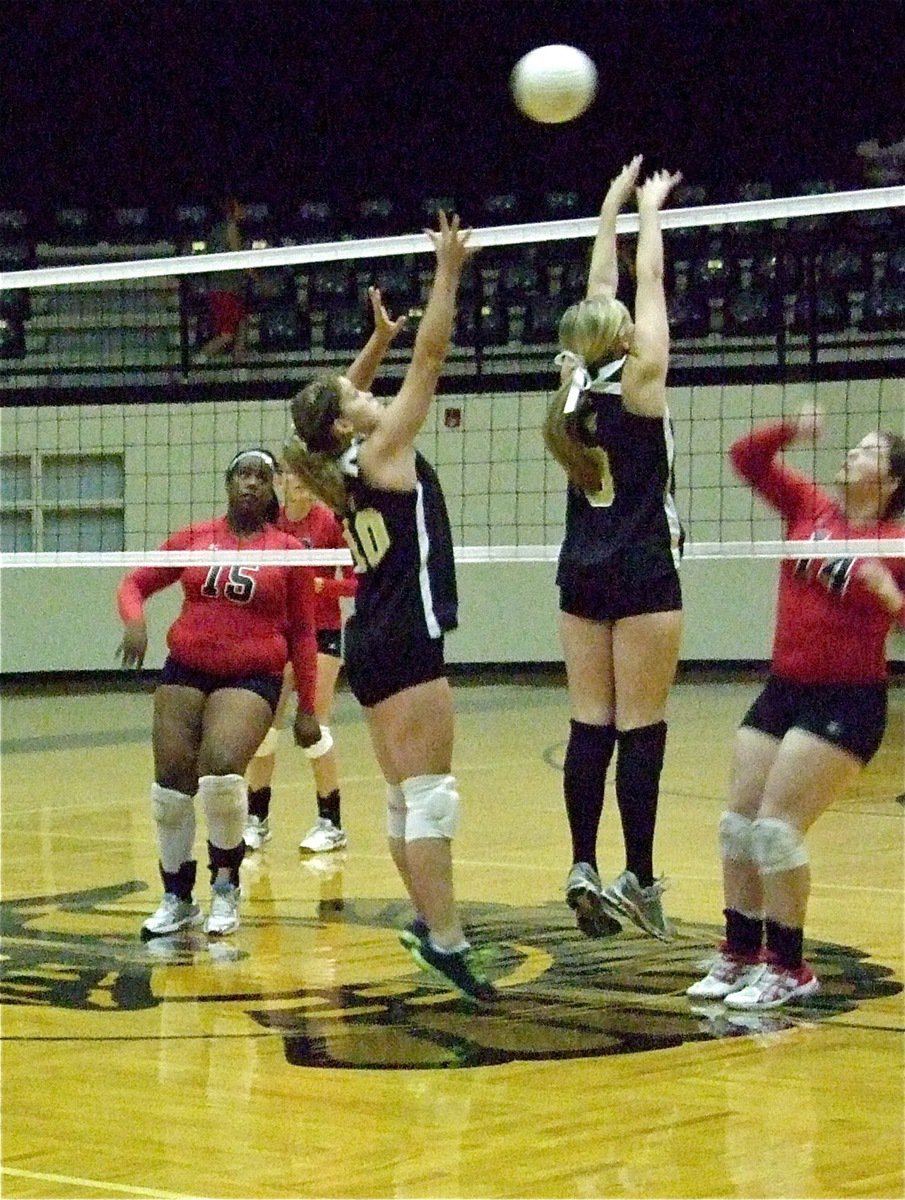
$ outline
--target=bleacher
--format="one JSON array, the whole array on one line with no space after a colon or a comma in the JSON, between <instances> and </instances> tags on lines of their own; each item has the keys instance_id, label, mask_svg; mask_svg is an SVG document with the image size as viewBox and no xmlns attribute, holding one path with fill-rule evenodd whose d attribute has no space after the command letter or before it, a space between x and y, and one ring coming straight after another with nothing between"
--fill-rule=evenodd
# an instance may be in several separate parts
<instances>
[{"instance_id":1,"label":"bleacher","mask_svg":"<svg viewBox=\"0 0 905 1200\"><path fill-rule=\"evenodd\" d=\"M667 234L668 290L675 368L790 372L852 361L885 363L905 358L905 244L902 208L804 219L676 230ZM43 388L225 382L233 377L228 358L195 367L191 359L207 336L203 274L0 291L0 396ZM432 275L428 258L417 255L261 269L252 273L247 290L251 311L246 372L263 381L306 374L316 364L345 360L366 340L369 323L367 287L378 283L391 311L410 313L409 328L389 360L406 358ZM488 377L548 372L560 313L584 292L589 241L582 239L484 249L462 283L455 345ZM0 271L203 253L211 214L204 204L187 204L162 217L145 208L120 208L108 213L64 207L42 220L18 209L0 210ZM242 232L251 249L414 232L430 222L437 207L456 207L455 197L430 197L408 209L375 196L341 211L323 201L306 201L281 209L262 202L248 203ZM574 192L549 192L530 205L516 194L489 196L470 206L477 227L592 216L596 205ZM694 207L708 200L701 189L684 188L674 198L674 207ZM739 188L738 199L766 199L770 188L754 183ZM833 190L830 183L817 183L810 190ZM623 269L624 283L631 290L630 269Z\"/></svg>"}]
</instances>

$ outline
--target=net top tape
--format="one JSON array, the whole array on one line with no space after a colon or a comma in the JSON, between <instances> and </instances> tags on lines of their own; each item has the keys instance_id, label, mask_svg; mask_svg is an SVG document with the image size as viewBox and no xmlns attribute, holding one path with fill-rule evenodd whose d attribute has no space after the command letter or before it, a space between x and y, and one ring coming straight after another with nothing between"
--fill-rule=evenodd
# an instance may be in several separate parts
<instances>
[{"instance_id":1,"label":"net top tape","mask_svg":"<svg viewBox=\"0 0 905 1200\"><path fill-rule=\"evenodd\" d=\"M144 551L88 552L66 551L0 553L0 568L102 567L128 569L144 566L181 567L191 565L302 565L306 566L351 565L352 559L347 550L270 550L171 551L151 550ZM758 558L762 559L817 558L824 560L839 557L880 558L905 557L905 539L864 539L846 540L721 542L685 544L684 561ZM537 545L463 546L454 549L456 563L551 562L558 560L560 545Z\"/></svg>"},{"instance_id":2,"label":"net top tape","mask_svg":"<svg viewBox=\"0 0 905 1200\"><path fill-rule=\"evenodd\" d=\"M0 289L34 288L131 279L249 269L428 253L434 246L425 233L354 240L344 240L232 252L73 265L0 272ZM889 187L664 210L661 214L662 229L693 228L830 215L905 206L905 184ZM471 242L476 248L589 238L598 232L599 215L555 221L475 228ZM632 233L638 230L638 213L625 213L617 219L617 233Z\"/></svg>"}]
</instances>

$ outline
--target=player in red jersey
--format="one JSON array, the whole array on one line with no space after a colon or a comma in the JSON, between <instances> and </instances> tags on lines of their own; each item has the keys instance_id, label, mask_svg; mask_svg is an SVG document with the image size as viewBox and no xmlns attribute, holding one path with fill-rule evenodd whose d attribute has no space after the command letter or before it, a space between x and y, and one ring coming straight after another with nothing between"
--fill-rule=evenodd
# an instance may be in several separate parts
<instances>
[{"instance_id":1,"label":"player in red jersey","mask_svg":"<svg viewBox=\"0 0 905 1200\"><path fill-rule=\"evenodd\" d=\"M201 923L201 911L192 899L197 865L193 855L195 831L194 794L199 794L205 813L213 895L205 931L216 936L233 932L239 925L239 869L245 850L243 835L247 817L247 792L243 773L272 721L287 661L292 663L300 701L294 732L300 746L314 745L322 735L314 711L316 652L313 579L307 567L242 565L239 552L236 564L142 567L123 578L116 598L125 629L119 653L124 666L142 666L148 639L143 603L153 594L178 581L184 594L182 609L167 633L168 654L154 695L153 744L155 775L151 795L165 896L158 908L142 925L142 938L171 934ZM226 473L227 515L183 529L164 541L162 550L275 550L303 548L297 540L271 523L279 511L273 483L277 464L267 451L254 449L237 453Z\"/></svg>"},{"instance_id":2,"label":"player in red jersey","mask_svg":"<svg viewBox=\"0 0 905 1200\"><path fill-rule=\"evenodd\" d=\"M354 597L358 582L351 567L314 566L315 620L318 644L315 713L323 729L320 741L305 752L310 759L316 789L318 818L300 842L300 849L312 854L345 848L348 839L341 823L341 801L336 753L329 726L341 664L343 619L340 600ZM316 499L295 473L285 467L281 473L283 504L275 524L294 537L307 549L347 549L341 526L331 510ZM250 762L246 776L249 787L249 816L244 839L249 850L258 850L272 835L270 821L271 783L274 771L276 747L293 688L293 670L288 664L273 724Z\"/></svg>"},{"instance_id":3,"label":"player in red jersey","mask_svg":"<svg viewBox=\"0 0 905 1200\"><path fill-rule=\"evenodd\" d=\"M810 826L851 783L877 750L885 732L887 708L886 638L895 621L905 618L905 557L876 559L851 555L830 559L816 556L781 563L770 679L742 722L736 736L729 805L720 820L719 835L723 866L726 936L708 974L688 989L689 996L723 1000L732 1009L768 1009L815 994L820 984L802 955L803 929L810 887L809 857L803 838ZM850 451L835 479L839 497L834 498L780 461L780 451L798 441L814 441L821 428L820 414L806 409L799 418L758 428L732 445L731 458L736 471L784 518L786 539L819 542L827 540L905 539L905 439L890 432L872 432Z\"/></svg>"}]
</instances>

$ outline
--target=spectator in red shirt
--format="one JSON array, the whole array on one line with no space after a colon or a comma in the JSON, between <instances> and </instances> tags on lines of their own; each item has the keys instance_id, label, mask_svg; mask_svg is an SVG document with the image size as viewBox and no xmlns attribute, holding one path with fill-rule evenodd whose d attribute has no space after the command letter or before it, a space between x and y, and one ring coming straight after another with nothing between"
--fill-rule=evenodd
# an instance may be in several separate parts
<instances>
[{"instance_id":1,"label":"spectator in red shirt","mask_svg":"<svg viewBox=\"0 0 905 1200\"><path fill-rule=\"evenodd\" d=\"M887 720L886 638L893 624L905 615L905 557L874 559L853 554L829 559L816 556L781 562L771 676L737 731L729 805L719 824L725 900L726 937L707 975L687 989L689 996L723 1000L730 1008L763 1010L812 996L820 983L802 956L803 930L810 887L809 857L803 837L812 824L850 785L880 747ZM780 451L798 441L814 441L822 423L816 411L806 410L796 419L761 427L731 446L731 459L736 470L783 518L787 540L822 542L905 538L905 439L891 432L871 432L850 450L836 477L836 499L781 462Z\"/></svg>"},{"instance_id":2,"label":"spectator in red shirt","mask_svg":"<svg viewBox=\"0 0 905 1200\"><path fill-rule=\"evenodd\" d=\"M329 727L342 660L342 614L340 600L355 596L357 581L350 563L347 567L319 566L312 567L315 596L315 622L318 647L315 710L323 734L317 745L308 748L316 790L318 817L300 842L300 849L310 854L341 850L348 843L341 821L341 802L337 758ZM276 525L296 538L306 549L347 549L341 526L333 511L316 499L293 470L284 468L281 474L283 502ZM278 736L283 726L293 687L292 665L287 663L280 700L271 727L248 766L247 777L249 788L249 817L245 832L246 848L257 851L272 835L270 820L271 787Z\"/></svg>"},{"instance_id":3,"label":"spectator in red shirt","mask_svg":"<svg viewBox=\"0 0 905 1200\"><path fill-rule=\"evenodd\" d=\"M117 592L118 609L125 628L119 651L123 666L142 666L148 639L143 603L152 595L177 581L183 586L183 607L167 633L168 654L154 695L153 744L155 775L150 798L157 832L164 896L159 908L142 924L143 939L171 934L201 923L201 912L193 897L196 869L194 796L197 791L205 811L213 895L204 931L215 936L232 933L239 925L239 869L245 850L243 834L247 818L247 790L243 775L254 752L271 724L287 662L292 662L299 700L294 732L300 746L314 745L322 736L314 711L316 660L313 579L308 568L277 565L243 565L241 552L302 549L297 539L272 525L279 509L274 489L275 461L267 451L254 449L237 453L226 472L227 515L174 532L161 547L167 551L236 551L235 563L139 567L124 578Z\"/></svg>"}]
</instances>

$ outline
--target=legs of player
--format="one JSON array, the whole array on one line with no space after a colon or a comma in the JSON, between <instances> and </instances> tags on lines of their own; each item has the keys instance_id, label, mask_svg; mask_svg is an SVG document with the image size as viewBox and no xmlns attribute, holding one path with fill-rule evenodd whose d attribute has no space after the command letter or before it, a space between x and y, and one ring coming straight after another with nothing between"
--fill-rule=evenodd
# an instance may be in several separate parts
<instances>
[{"instance_id":1,"label":"legs of player","mask_svg":"<svg viewBox=\"0 0 905 1200\"><path fill-rule=\"evenodd\" d=\"M286 716L294 685L292 666L287 664L284 673L281 691L271 725L248 765L245 776L248 787L248 820L244 833L244 839L247 849L253 851L260 849L272 835L270 822L271 786L275 768L276 750L280 732L286 724Z\"/></svg>"},{"instance_id":2,"label":"legs of player","mask_svg":"<svg viewBox=\"0 0 905 1200\"><path fill-rule=\"evenodd\" d=\"M310 760L316 789L318 815L317 820L300 842L300 850L312 853L342 849L348 843L341 825L341 798L339 786L338 763L335 749L331 747L328 751ZM337 655L318 653L317 665L315 713L322 727L328 727L333 711L336 686L342 663Z\"/></svg>"},{"instance_id":3,"label":"legs of player","mask_svg":"<svg viewBox=\"0 0 905 1200\"><path fill-rule=\"evenodd\" d=\"M271 724L273 714L269 703L254 691L237 688L222 688L210 694L203 715L202 736L198 755L199 795L203 803L207 824L209 862L213 895L210 914L204 926L208 933L220 935L233 932L238 927L239 870L245 850L243 834L247 821L247 789L244 773L252 756Z\"/></svg>"},{"instance_id":4,"label":"legs of player","mask_svg":"<svg viewBox=\"0 0 905 1200\"><path fill-rule=\"evenodd\" d=\"M671 936L671 929L663 915L661 897L664 883L653 876L653 851L660 783L666 744L666 704L675 676L682 631L681 610L638 614L613 622L612 642L617 750L616 793L623 834L626 868L604 892L604 896L619 912L647 932L666 940Z\"/></svg>"},{"instance_id":5,"label":"legs of player","mask_svg":"<svg viewBox=\"0 0 905 1200\"><path fill-rule=\"evenodd\" d=\"M606 776L616 742L614 718L615 696L612 653L612 623L591 620L561 611L560 618L560 635L567 675L571 717L569 738L564 759L563 791L572 844L572 864L566 884L566 901L575 912L578 926L587 936L600 937L618 932L622 927L605 901L596 858L598 832L602 814Z\"/></svg>"},{"instance_id":6,"label":"legs of player","mask_svg":"<svg viewBox=\"0 0 905 1200\"><path fill-rule=\"evenodd\" d=\"M733 986L722 994L728 1007L766 1009L814 994L820 985L802 956L803 930L810 889L810 866L804 835L816 819L854 780L864 765L856 756L801 729L793 728L780 740L743 726L737 733L733 782L732 813L744 804L747 811L737 812L744 819L753 813L747 831L740 822L735 827L737 861L727 862L726 842L731 846L733 834L726 821L721 821L726 901L727 937L721 956L739 962L745 950L744 938L750 934L758 895L762 895L767 959L755 974L729 981ZM703 980L688 993L702 996Z\"/></svg>"},{"instance_id":7,"label":"legs of player","mask_svg":"<svg viewBox=\"0 0 905 1200\"><path fill-rule=\"evenodd\" d=\"M404 690L365 710L376 756L389 786L388 831L391 855L425 928L409 931L403 941L420 965L437 973L464 994L485 1001L496 999L495 990L469 955L470 948L457 911L453 881L452 841L457 825L459 797L451 766L454 735L454 715L450 686L443 677Z\"/></svg>"}]
</instances>

